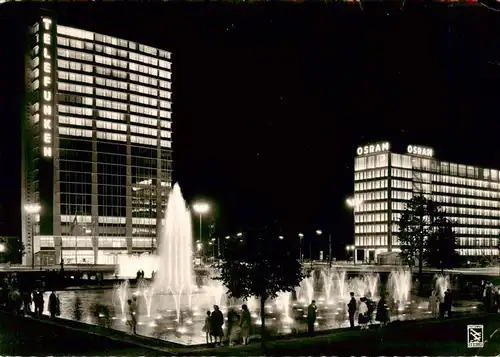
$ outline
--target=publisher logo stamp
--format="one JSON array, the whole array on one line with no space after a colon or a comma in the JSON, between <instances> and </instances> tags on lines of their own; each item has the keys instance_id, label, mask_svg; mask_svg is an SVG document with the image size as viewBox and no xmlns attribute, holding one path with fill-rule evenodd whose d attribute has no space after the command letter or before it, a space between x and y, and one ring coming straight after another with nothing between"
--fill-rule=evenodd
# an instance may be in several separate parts
<instances>
[{"instance_id":1,"label":"publisher logo stamp","mask_svg":"<svg viewBox=\"0 0 500 357\"><path fill-rule=\"evenodd\" d=\"M468 348L480 348L484 347L484 326L482 325L468 325L467 328L467 342Z\"/></svg>"}]
</instances>

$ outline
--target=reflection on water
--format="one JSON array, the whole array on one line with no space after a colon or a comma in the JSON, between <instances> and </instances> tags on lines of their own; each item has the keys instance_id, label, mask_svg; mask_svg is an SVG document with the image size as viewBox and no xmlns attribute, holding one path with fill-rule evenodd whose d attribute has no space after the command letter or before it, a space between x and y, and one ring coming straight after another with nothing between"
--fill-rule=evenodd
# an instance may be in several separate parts
<instances>
[{"instance_id":1,"label":"reflection on water","mask_svg":"<svg viewBox=\"0 0 500 357\"><path fill-rule=\"evenodd\" d=\"M138 321L137 330L138 334L173 342L188 345L205 343L205 334L202 330L206 311L212 308L212 302L206 299L205 294L194 294L193 299L193 310L188 310L188 301L181 301L181 324L176 321L175 305L171 296L163 295L154 295L153 305L160 308L150 310L152 316L147 316L147 304L139 295L138 300ZM122 331L129 332L129 328L121 313L120 304L115 298L113 289L91 289L89 290L69 290L57 292L61 305L61 318L107 327ZM279 299L275 303L266 305L266 324L271 335L282 334L307 330L306 316L307 312L307 304L288 300L286 307L278 305L284 299ZM321 330L348 326L346 307L344 302L326 304L323 299L318 299L318 308L316 329ZM405 310L391 318L400 320L422 318L429 317L427 302L422 300L407 306ZM260 323L256 301L249 301L249 305L251 312L254 326L259 327ZM48 314L48 296L51 292L46 292L44 313ZM220 308L227 317L227 301L223 301Z\"/></svg>"}]
</instances>

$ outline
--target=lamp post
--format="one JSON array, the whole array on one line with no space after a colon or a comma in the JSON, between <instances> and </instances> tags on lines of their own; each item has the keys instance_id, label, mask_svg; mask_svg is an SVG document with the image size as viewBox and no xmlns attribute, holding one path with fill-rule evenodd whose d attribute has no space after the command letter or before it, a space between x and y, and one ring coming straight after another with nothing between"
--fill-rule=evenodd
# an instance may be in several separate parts
<instances>
[{"instance_id":1,"label":"lamp post","mask_svg":"<svg viewBox=\"0 0 500 357\"><path fill-rule=\"evenodd\" d=\"M320 229L316 230L316 232L315 232L319 239L323 233L322 230L318 230ZM311 261L312 261L311 246L311 242L310 244L310 251Z\"/></svg>"},{"instance_id":2,"label":"lamp post","mask_svg":"<svg viewBox=\"0 0 500 357\"><path fill-rule=\"evenodd\" d=\"M34 217L35 215L40 213L42 207L38 204L26 204L24 207L25 211L31 218L31 248L32 268L33 270L35 265L34 242Z\"/></svg>"},{"instance_id":3,"label":"lamp post","mask_svg":"<svg viewBox=\"0 0 500 357\"><path fill-rule=\"evenodd\" d=\"M349 259L351 255L350 251L351 252L354 252L354 247L355 249L354 245L347 245L346 247L346 251L348 252ZM353 261L354 263L354 258Z\"/></svg>"},{"instance_id":4,"label":"lamp post","mask_svg":"<svg viewBox=\"0 0 500 357\"><path fill-rule=\"evenodd\" d=\"M346 204L352 209L353 215L353 223L355 227L355 214L356 212L360 207L363 203L363 200L353 197L349 197L351 198L346 199ZM353 262L355 265L356 261L356 257L355 242L356 244L355 235L355 228L354 231L354 235L353 242L354 240L353 251Z\"/></svg>"},{"instance_id":5,"label":"lamp post","mask_svg":"<svg viewBox=\"0 0 500 357\"><path fill-rule=\"evenodd\" d=\"M302 261L302 240L304 236L302 233L298 233L299 241L299 259L301 263Z\"/></svg>"},{"instance_id":6,"label":"lamp post","mask_svg":"<svg viewBox=\"0 0 500 357\"><path fill-rule=\"evenodd\" d=\"M207 213L210 209L210 207L208 203L202 202L198 202L193 205L193 208L195 212L199 215L199 231L200 229L199 236L199 240L203 245L202 234L202 216Z\"/></svg>"}]
</instances>

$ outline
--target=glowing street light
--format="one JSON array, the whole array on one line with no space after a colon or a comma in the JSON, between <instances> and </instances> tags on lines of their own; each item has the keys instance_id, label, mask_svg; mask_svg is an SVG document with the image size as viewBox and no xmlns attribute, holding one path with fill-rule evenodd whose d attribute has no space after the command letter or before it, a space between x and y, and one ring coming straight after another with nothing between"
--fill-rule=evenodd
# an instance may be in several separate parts
<instances>
[{"instance_id":1,"label":"glowing street light","mask_svg":"<svg viewBox=\"0 0 500 357\"><path fill-rule=\"evenodd\" d=\"M202 237L202 216L207 213L208 213L210 209L210 205L208 203L204 202L198 202L192 205L195 212L199 215L199 220L200 230L199 234L200 238L200 242L203 242Z\"/></svg>"},{"instance_id":2,"label":"glowing street light","mask_svg":"<svg viewBox=\"0 0 500 357\"><path fill-rule=\"evenodd\" d=\"M241 237L243 234L244 233L241 232L237 233L237 237Z\"/></svg>"},{"instance_id":3,"label":"glowing street light","mask_svg":"<svg viewBox=\"0 0 500 357\"><path fill-rule=\"evenodd\" d=\"M316 234L319 236L320 234L321 236L323 232L320 230L316 230Z\"/></svg>"},{"instance_id":4,"label":"glowing street light","mask_svg":"<svg viewBox=\"0 0 500 357\"><path fill-rule=\"evenodd\" d=\"M280 235L278 238L281 240L285 239L284 238L284 237Z\"/></svg>"},{"instance_id":5,"label":"glowing street light","mask_svg":"<svg viewBox=\"0 0 500 357\"><path fill-rule=\"evenodd\" d=\"M202 248L202 244L201 243L197 243L196 248L197 246L197 251L200 252Z\"/></svg>"},{"instance_id":6,"label":"glowing street light","mask_svg":"<svg viewBox=\"0 0 500 357\"><path fill-rule=\"evenodd\" d=\"M6 252L7 249L5 244L1 243L0 244L0 253L2 253Z\"/></svg>"},{"instance_id":7,"label":"glowing street light","mask_svg":"<svg viewBox=\"0 0 500 357\"><path fill-rule=\"evenodd\" d=\"M41 210L41 206L42 205L34 203L36 204L26 204L24 207L26 213L30 216L31 226L31 247L32 269L34 269L35 256L34 255L34 219L35 215L39 214Z\"/></svg>"},{"instance_id":8,"label":"glowing street light","mask_svg":"<svg viewBox=\"0 0 500 357\"><path fill-rule=\"evenodd\" d=\"M299 258L302 263L302 240L304 236L304 234L300 233L298 233L299 241Z\"/></svg>"}]
</instances>

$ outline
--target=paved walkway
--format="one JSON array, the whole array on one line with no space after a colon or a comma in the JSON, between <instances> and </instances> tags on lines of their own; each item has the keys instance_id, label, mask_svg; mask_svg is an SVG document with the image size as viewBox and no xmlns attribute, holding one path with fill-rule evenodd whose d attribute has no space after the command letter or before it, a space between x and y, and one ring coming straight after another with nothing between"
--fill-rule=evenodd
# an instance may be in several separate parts
<instances>
[{"instance_id":1,"label":"paved walkway","mask_svg":"<svg viewBox=\"0 0 500 357\"><path fill-rule=\"evenodd\" d=\"M87 351L92 354L88 344L102 346L97 350L109 355L242 355L261 355L265 352L261 351L260 342L255 340L248 346L227 346L214 348L209 346L182 346L161 340L141 336L137 336L114 330L67 320L51 320L47 318L37 319L9 316L3 313L0 316L0 321L8 319L19 325L20 320L24 320L23 326L30 326L30 330L37 331L42 341L48 339L42 331L54 335L54 331L66 345L73 345L74 351L60 350L66 354L83 354ZM268 342L269 351L275 351L270 354L325 354L319 351L333 344L350 355L361 354L366 355L368 351L361 350L355 353L359 348L359 339L363 338L363 345L375 345L384 347L383 352L389 345L394 348L394 342L388 345L380 344L379 340L404 342L407 337L415 336L416 331L420 334L424 331L435 331L430 334L435 340L437 335L445 338L443 326L460 326L464 329L449 341L454 341L458 339L460 343L465 344L466 324L476 321L490 315L476 314L463 314L449 320L428 320L395 322L384 329L379 329L376 325L369 331L342 329L319 332L316 336L311 338L304 334L283 336ZM5 351L0 348L0 352L4 354L12 354L22 355L17 348ZM395 336L394 332L406 331L404 336ZM52 344L58 344L58 338L49 338ZM499 321L500 328L500 319L497 313L494 317ZM3 344L0 330L0 345ZM339 355L335 350L330 353ZM42 353L37 350L32 354ZM412 354L411 350L406 354Z\"/></svg>"}]
</instances>

